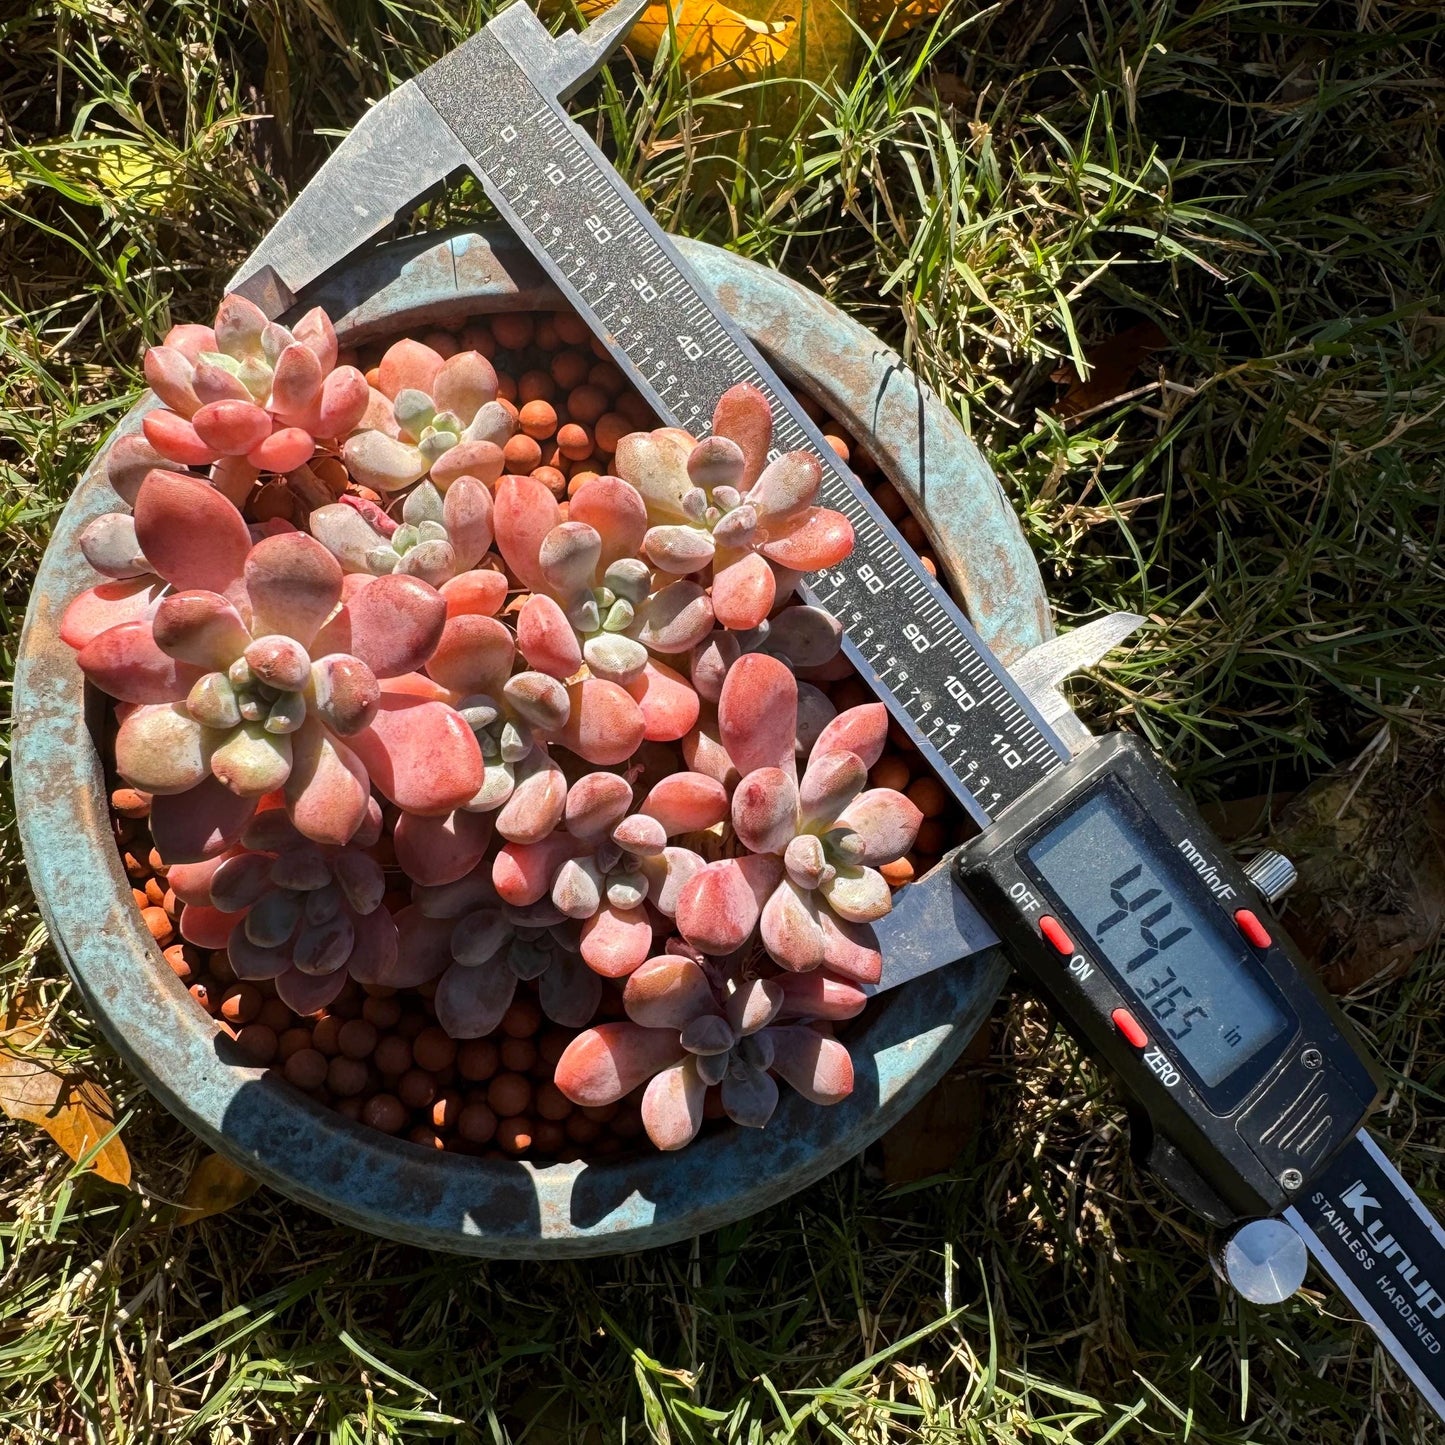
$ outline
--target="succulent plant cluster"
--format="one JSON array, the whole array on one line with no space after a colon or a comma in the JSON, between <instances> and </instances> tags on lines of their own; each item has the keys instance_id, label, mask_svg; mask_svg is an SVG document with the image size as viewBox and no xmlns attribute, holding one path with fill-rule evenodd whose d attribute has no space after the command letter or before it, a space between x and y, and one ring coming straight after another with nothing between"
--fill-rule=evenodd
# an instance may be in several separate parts
<instances>
[{"instance_id":1,"label":"succulent plant cluster","mask_svg":"<svg viewBox=\"0 0 1445 1445\"><path fill-rule=\"evenodd\" d=\"M646 1134L664 1150L689 1143L711 1108L750 1128L769 1121L782 1081L818 1104L849 1094L853 1067L832 1026L859 1012L882 964L871 925L890 909L889 867L911 850L924 815L902 792L867 784L888 736L881 703L836 709L821 685L842 675L837 622L790 599L804 573L842 561L854 540L847 518L816 503L822 468L805 452L769 458L772 420L762 394L744 384L721 398L709 437L638 427L573 387L571 423L548 407L559 450L569 430L608 450L574 462L564 501L543 460L527 475L509 468L537 428L481 351L398 341L367 374L342 359L328 318L314 310L289 331L233 296L210 327L179 326L147 354L146 375L164 405L111 451L110 476L127 510L96 517L79 540L103 579L71 603L61 629L87 679L118 702L115 766L123 782L144 796L188 944L225 951L237 980L264 980L299 1015L325 1008L349 979L380 989L426 989L441 1028L458 1041L490 1036L528 984L548 1019L578 1033L556 1062L555 1087L578 1107L605 1107L640 1087ZM308 501L299 514L255 517L270 475ZM620 990L625 1019L595 1022L606 986Z\"/></svg>"}]
</instances>

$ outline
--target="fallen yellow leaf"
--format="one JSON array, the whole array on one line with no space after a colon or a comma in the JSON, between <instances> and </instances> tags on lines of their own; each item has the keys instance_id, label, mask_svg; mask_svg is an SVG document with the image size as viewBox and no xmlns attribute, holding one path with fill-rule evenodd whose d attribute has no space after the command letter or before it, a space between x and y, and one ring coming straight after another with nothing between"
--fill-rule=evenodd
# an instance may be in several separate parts
<instances>
[{"instance_id":1,"label":"fallen yellow leaf","mask_svg":"<svg viewBox=\"0 0 1445 1445\"><path fill-rule=\"evenodd\" d=\"M22 997L11 1009L0 1045L0 1110L13 1119L33 1123L44 1129L73 1161L89 1157L88 1166L106 1180L126 1187L133 1177L128 1153L115 1129L115 1107L103 1087L63 1066L61 1062L38 1051L45 1030L30 1001Z\"/></svg>"},{"instance_id":2,"label":"fallen yellow leaf","mask_svg":"<svg viewBox=\"0 0 1445 1445\"><path fill-rule=\"evenodd\" d=\"M220 1154L211 1153L200 1160L189 1179L179 1207L178 1224L191 1225L203 1219L224 1213L253 1194L259 1187L260 1182Z\"/></svg>"}]
</instances>

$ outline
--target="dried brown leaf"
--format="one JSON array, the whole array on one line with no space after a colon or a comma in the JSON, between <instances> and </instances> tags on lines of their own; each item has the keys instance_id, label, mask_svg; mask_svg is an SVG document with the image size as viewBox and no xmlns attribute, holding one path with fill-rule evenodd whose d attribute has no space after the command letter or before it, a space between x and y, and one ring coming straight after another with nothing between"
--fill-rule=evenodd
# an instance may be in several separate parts
<instances>
[{"instance_id":1,"label":"dried brown leaf","mask_svg":"<svg viewBox=\"0 0 1445 1445\"><path fill-rule=\"evenodd\" d=\"M1052 379L1068 388L1053 408L1055 415L1064 420L1079 417L1111 402L1128 391L1135 374L1151 352L1167 348L1168 340L1155 322L1146 321L1126 329L1090 347L1085 354L1089 372L1088 380L1081 379L1072 363L1065 362L1052 374Z\"/></svg>"},{"instance_id":2,"label":"dried brown leaf","mask_svg":"<svg viewBox=\"0 0 1445 1445\"><path fill-rule=\"evenodd\" d=\"M201 1159L188 1180L180 1205L177 1223L191 1225L203 1219L224 1213L255 1193L260 1182L220 1154L211 1153Z\"/></svg>"}]
</instances>

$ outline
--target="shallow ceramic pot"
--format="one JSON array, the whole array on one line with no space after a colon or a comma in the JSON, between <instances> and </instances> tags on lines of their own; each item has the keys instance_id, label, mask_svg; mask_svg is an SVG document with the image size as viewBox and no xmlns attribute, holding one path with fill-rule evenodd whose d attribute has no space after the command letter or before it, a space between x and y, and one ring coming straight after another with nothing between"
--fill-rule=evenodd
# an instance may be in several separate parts
<instances>
[{"instance_id":1,"label":"shallow ceramic pot","mask_svg":"<svg viewBox=\"0 0 1445 1445\"><path fill-rule=\"evenodd\" d=\"M848 1032L857 1088L842 1105L818 1109L788 1089L765 1131L730 1128L708 1134L680 1153L590 1164L535 1165L435 1153L355 1124L241 1061L171 972L138 915L110 833L104 773L95 741L109 701L88 690L57 628L67 602L95 580L75 541L88 520L116 506L100 451L63 512L42 565L27 616L15 684L15 785L24 850L43 914L62 957L107 1037L154 1094L206 1142L282 1193L378 1235L459 1253L500 1257L586 1256L661 1245L748 1215L797 1191L855 1155L905 1113L942 1074L987 1016L1008 972L997 948L979 954L880 998ZM813 294L758 265L698 242L681 247L732 315L788 379L865 442L924 524L967 612L1005 662L1048 635L1048 612L1037 567L993 474L961 427L878 339ZM484 312L561 307L562 299L509 233L397 242L344 269L305 299L328 308L344 345L454 324ZM116 434L137 428L149 396L122 421Z\"/></svg>"}]
</instances>

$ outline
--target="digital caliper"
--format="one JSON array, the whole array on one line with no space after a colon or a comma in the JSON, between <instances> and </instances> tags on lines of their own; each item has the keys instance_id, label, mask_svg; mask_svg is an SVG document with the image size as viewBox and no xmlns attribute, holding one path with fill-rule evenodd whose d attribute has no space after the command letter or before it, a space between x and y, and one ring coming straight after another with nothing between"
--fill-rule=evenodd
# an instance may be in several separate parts
<instances>
[{"instance_id":1,"label":"digital caliper","mask_svg":"<svg viewBox=\"0 0 1445 1445\"><path fill-rule=\"evenodd\" d=\"M1294 872L1277 854L1237 867L1151 751L1124 734L1092 739L1050 686L1128 631L1139 619L1106 620L1039 649L1009 671L997 660L597 148L568 117L561 103L593 76L648 1L621 0L583 32L553 37L524 4L512 4L475 36L377 104L340 145L230 283L274 318L293 308L304 291L453 175L469 172L661 417L702 435L724 390L747 380L770 399L777 450L809 449L824 463L823 502L850 518L857 543L848 562L806 579L806 597L840 619L847 655L982 831L947 864L902 891L878 935L910 933L909 964L884 975L883 988L960 959L1001 937L1088 1052L1107 1066L1127 1094L1140 1156L1168 1187L1212 1223L1235 1228L1223 1254L1226 1277L1260 1304L1285 1299L1304 1279L1307 1247L1442 1418L1445 1414L1445 1235L1360 1127L1379 1096L1377 1077L1356 1039L1268 910Z\"/></svg>"}]
</instances>

